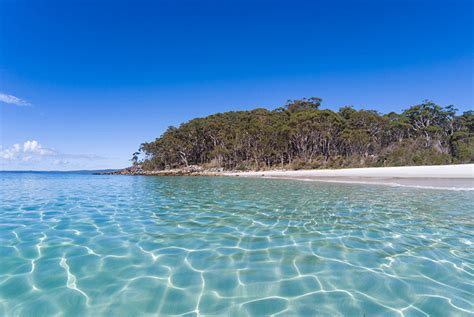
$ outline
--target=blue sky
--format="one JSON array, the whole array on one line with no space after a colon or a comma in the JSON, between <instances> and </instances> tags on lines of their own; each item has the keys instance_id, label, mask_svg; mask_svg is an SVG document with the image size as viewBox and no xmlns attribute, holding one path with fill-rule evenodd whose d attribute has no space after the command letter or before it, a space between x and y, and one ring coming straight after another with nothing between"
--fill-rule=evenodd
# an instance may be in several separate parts
<instances>
[{"instance_id":1,"label":"blue sky","mask_svg":"<svg viewBox=\"0 0 474 317\"><path fill-rule=\"evenodd\" d=\"M337 109L344 105L375 109L381 112L400 111L427 98L443 105L453 104L462 111L471 109L473 104L473 1L397 0L307 1L234 0L226 1L22 1L1 0L0 5L0 118L1 130L0 169L68 170L124 167L141 142L155 139L170 125L175 125L195 117L223 111L261 107L274 108L284 104L287 99L315 96L323 97L323 108Z\"/></svg>"}]
</instances>

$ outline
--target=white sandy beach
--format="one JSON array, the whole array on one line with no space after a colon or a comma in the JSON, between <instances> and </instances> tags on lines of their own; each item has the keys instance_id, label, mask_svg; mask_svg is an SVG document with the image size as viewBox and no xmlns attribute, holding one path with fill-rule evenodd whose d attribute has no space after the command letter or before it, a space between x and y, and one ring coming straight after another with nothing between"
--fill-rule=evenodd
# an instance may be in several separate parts
<instances>
[{"instance_id":1,"label":"white sandy beach","mask_svg":"<svg viewBox=\"0 0 474 317\"><path fill-rule=\"evenodd\" d=\"M291 179L309 181L335 182L350 183L367 183L397 186L403 186L448 189L459 189L474 190L474 164L462 164L458 165L417 166L397 167L360 168L325 170L280 170L253 172L226 173L231 176L254 177L275 178Z\"/></svg>"}]
</instances>

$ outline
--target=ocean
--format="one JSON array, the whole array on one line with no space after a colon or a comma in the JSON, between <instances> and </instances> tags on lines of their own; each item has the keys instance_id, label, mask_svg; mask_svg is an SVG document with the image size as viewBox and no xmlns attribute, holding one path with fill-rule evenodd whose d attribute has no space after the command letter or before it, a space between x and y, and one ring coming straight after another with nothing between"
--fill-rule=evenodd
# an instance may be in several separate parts
<instances>
[{"instance_id":1,"label":"ocean","mask_svg":"<svg viewBox=\"0 0 474 317\"><path fill-rule=\"evenodd\" d=\"M472 316L474 309L474 192L375 185L322 183L275 179L255 179L232 177L158 177L94 175L90 173L15 173L1 172L0 177L0 316L110 316L205 315L260 316L264 315L295 316Z\"/></svg>"}]
</instances>

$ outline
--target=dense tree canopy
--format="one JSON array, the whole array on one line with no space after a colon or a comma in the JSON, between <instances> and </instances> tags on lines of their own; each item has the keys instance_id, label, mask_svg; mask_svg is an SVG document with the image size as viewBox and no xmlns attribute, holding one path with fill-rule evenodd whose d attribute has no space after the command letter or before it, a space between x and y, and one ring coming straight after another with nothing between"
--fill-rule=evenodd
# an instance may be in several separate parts
<instances>
[{"instance_id":1,"label":"dense tree canopy","mask_svg":"<svg viewBox=\"0 0 474 317\"><path fill-rule=\"evenodd\" d=\"M261 108L248 111L225 112L191 120L177 127L170 127L155 141L142 144L139 151L145 156L141 163L145 169L165 169L183 167L190 165L199 165L229 169L263 169L280 167L297 168L384 166L465 163L474 162L474 114L471 110L458 116L453 106L442 107L428 100L411 107L400 114L393 112L384 115L372 110L356 110L350 106L343 107L337 112L326 109L320 110L322 99L313 97L300 100L289 100L285 106L271 111ZM132 159L135 165L139 163L139 153L134 153Z\"/></svg>"}]
</instances>

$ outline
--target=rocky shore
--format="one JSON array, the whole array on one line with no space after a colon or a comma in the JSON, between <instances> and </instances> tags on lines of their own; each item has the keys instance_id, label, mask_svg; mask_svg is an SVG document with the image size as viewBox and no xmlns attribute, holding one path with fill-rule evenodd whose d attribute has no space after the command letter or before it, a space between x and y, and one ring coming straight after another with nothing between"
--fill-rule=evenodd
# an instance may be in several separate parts
<instances>
[{"instance_id":1,"label":"rocky shore","mask_svg":"<svg viewBox=\"0 0 474 317\"><path fill-rule=\"evenodd\" d=\"M123 175L146 176L220 176L223 172L223 168L218 168L206 169L202 167L198 166L190 166L177 169L159 170L144 170L140 165L136 165L123 169L115 171L110 172L106 172L96 173L98 175Z\"/></svg>"}]
</instances>

